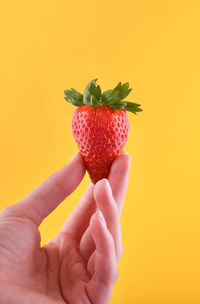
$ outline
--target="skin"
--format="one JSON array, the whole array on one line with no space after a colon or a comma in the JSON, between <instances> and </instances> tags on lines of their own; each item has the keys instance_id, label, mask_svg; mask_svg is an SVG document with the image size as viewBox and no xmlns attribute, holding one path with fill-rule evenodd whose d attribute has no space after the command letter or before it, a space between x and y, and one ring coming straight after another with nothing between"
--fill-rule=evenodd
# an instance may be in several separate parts
<instances>
[{"instance_id":1,"label":"skin","mask_svg":"<svg viewBox=\"0 0 200 304\"><path fill-rule=\"evenodd\" d=\"M19 304L23 303L30 304L108 304L118 276L117 265L122 255L122 248L120 222L120 216L127 187L130 162L130 157L125 153L119 156L113 163L108 180L104 178L95 185L90 184L81 200L63 226L60 232L49 243L42 247L40 245L40 234L38 227L45 218L68 196L77 188L85 173L85 167L81 156L78 152L66 166L51 176L34 190L26 197L19 202L4 209L0 214L0 304Z\"/></svg>"}]
</instances>

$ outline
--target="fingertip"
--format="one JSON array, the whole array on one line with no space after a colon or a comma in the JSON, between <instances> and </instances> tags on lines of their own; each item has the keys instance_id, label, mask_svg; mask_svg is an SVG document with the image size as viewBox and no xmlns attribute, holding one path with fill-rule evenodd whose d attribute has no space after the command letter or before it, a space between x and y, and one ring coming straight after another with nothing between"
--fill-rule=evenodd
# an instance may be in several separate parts
<instances>
[{"instance_id":1,"label":"fingertip","mask_svg":"<svg viewBox=\"0 0 200 304\"><path fill-rule=\"evenodd\" d=\"M124 151L122 151L121 158L123 157L127 163L130 168L131 160L132 162L132 157L129 153L128 155L128 152Z\"/></svg>"},{"instance_id":2,"label":"fingertip","mask_svg":"<svg viewBox=\"0 0 200 304\"><path fill-rule=\"evenodd\" d=\"M94 188L96 189L104 187L109 187L109 183L108 179L104 178L102 179L95 184Z\"/></svg>"},{"instance_id":3,"label":"fingertip","mask_svg":"<svg viewBox=\"0 0 200 304\"><path fill-rule=\"evenodd\" d=\"M91 228L92 231L96 231L95 227L96 228L100 226L105 229L106 227L107 229L107 225L104 217L102 211L98 209L92 216L90 220L90 224ZM99 228L98 229L99 231Z\"/></svg>"},{"instance_id":4,"label":"fingertip","mask_svg":"<svg viewBox=\"0 0 200 304\"><path fill-rule=\"evenodd\" d=\"M83 158L80 153L81 152L78 152L74 154L69 162L70 163L79 162L83 165L84 165L85 168L85 163Z\"/></svg>"},{"instance_id":5,"label":"fingertip","mask_svg":"<svg viewBox=\"0 0 200 304\"><path fill-rule=\"evenodd\" d=\"M131 157L127 152L123 151L115 160L113 163L111 169L111 173L114 170L121 171L122 169L122 172L129 170L131 162Z\"/></svg>"},{"instance_id":6,"label":"fingertip","mask_svg":"<svg viewBox=\"0 0 200 304\"><path fill-rule=\"evenodd\" d=\"M97 212L98 216L98 219L101 224L105 227L107 227L105 219L102 212L100 211L102 210L98 210Z\"/></svg>"},{"instance_id":7,"label":"fingertip","mask_svg":"<svg viewBox=\"0 0 200 304\"><path fill-rule=\"evenodd\" d=\"M91 230L92 237L93 237L95 243L95 237L97 233L99 224L99 217L97 213L97 210L91 217L89 225Z\"/></svg>"},{"instance_id":8,"label":"fingertip","mask_svg":"<svg viewBox=\"0 0 200 304\"><path fill-rule=\"evenodd\" d=\"M59 183L60 187L64 188L65 190L65 194L68 195L74 191L80 183L82 180L85 174L86 169L84 163L82 159L82 157L79 152L75 154L67 164L53 175L51 177L52 181L57 184Z\"/></svg>"},{"instance_id":9,"label":"fingertip","mask_svg":"<svg viewBox=\"0 0 200 304\"><path fill-rule=\"evenodd\" d=\"M94 221L96 216L96 212L91 216L90 221L90 225L92 225Z\"/></svg>"},{"instance_id":10,"label":"fingertip","mask_svg":"<svg viewBox=\"0 0 200 304\"><path fill-rule=\"evenodd\" d=\"M122 152L119 157L124 157L128 160L131 161L132 158L130 154L126 151L122 151Z\"/></svg>"},{"instance_id":11,"label":"fingertip","mask_svg":"<svg viewBox=\"0 0 200 304\"><path fill-rule=\"evenodd\" d=\"M127 151L122 151L120 155L129 155Z\"/></svg>"},{"instance_id":12,"label":"fingertip","mask_svg":"<svg viewBox=\"0 0 200 304\"><path fill-rule=\"evenodd\" d=\"M114 241L110 232L108 229L106 221L104 216L101 210L97 210L94 215L91 219L90 224L91 233L95 244L96 246L97 251L103 253L103 252L109 254L112 246L114 249Z\"/></svg>"},{"instance_id":13,"label":"fingertip","mask_svg":"<svg viewBox=\"0 0 200 304\"><path fill-rule=\"evenodd\" d=\"M116 158L112 165L109 176L109 181L112 189L112 193L115 200L120 208L120 212L122 209L123 203L126 191L128 184L129 170L130 168L131 158L129 154L123 152L118 158Z\"/></svg>"},{"instance_id":14,"label":"fingertip","mask_svg":"<svg viewBox=\"0 0 200 304\"><path fill-rule=\"evenodd\" d=\"M110 183L109 183L108 179L104 178L102 179L95 184L94 189L94 197L97 201L99 197L101 197L103 193L111 191Z\"/></svg>"},{"instance_id":15,"label":"fingertip","mask_svg":"<svg viewBox=\"0 0 200 304\"><path fill-rule=\"evenodd\" d=\"M69 162L66 166L66 167L73 168L74 170L74 174L75 172L75 171L79 174L82 179L84 175L86 170L85 163L80 153L81 152L78 152L74 155L73 156Z\"/></svg>"}]
</instances>

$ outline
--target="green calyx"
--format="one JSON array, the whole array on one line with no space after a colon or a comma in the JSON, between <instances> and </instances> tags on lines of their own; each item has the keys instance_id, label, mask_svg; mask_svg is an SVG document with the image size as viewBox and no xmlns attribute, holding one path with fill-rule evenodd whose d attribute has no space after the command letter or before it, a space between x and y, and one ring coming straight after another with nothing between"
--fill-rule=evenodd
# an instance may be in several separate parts
<instances>
[{"instance_id":1,"label":"green calyx","mask_svg":"<svg viewBox=\"0 0 200 304\"><path fill-rule=\"evenodd\" d=\"M87 105L93 107L102 107L100 106L105 105L115 110L119 110L120 109L124 110L129 111L135 114L142 111L140 104L124 101L124 99L128 96L132 89L129 88L129 82L123 84L122 85L120 81L117 86L113 89L108 90L102 93L100 86L96 84L97 80L98 79L94 79L87 85L84 91L83 95L74 89L64 91L65 95L65 100L75 106L82 106Z\"/></svg>"}]
</instances>

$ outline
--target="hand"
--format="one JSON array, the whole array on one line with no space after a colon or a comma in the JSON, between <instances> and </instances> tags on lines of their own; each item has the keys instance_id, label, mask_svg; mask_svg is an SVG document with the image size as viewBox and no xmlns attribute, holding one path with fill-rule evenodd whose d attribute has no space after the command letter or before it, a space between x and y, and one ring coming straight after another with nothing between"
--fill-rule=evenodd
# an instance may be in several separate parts
<instances>
[{"instance_id":1,"label":"hand","mask_svg":"<svg viewBox=\"0 0 200 304\"><path fill-rule=\"evenodd\" d=\"M123 154L114 161L108 180L104 179L98 182L95 186L91 183L81 200L63 226L59 234L43 247L40 247L40 235L38 227L41 223L66 197L72 193L81 181L85 173L84 162L78 152L67 165L51 176L36 189L18 203L4 209L0 214L0 304L59 304L63 303L74 304L108 304L111 296L113 287L118 277L117 265L122 255L122 248L120 228L120 215L128 182L128 174L130 159L128 155Z\"/></svg>"}]
</instances>

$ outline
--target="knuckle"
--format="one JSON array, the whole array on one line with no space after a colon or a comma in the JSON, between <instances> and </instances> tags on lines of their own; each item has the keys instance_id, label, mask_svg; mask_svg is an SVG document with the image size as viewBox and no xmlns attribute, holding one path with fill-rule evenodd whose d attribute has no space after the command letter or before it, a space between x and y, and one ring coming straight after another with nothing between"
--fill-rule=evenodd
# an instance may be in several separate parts
<instances>
[{"instance_id":1,"label":"knuckle","mask_svg":"<svg viewBox=\"0 0 200 304\"><path fill-rule=\"evenodd\" d=\"M112 269L113 270L106 271L106 273L99 275L96 277L93 278L97 281L97 282L102 284L108 287L110 287L114 285L118 279L119 275L119 272L117 266Z\"/></svg>"},{"instance_id":2,"label":"knuckle","mask_svg":"<svg viewBox=\"0 0 200 304\"><path fill-rule=\"evenodd\" d=\"M109 239L110 245L110 250L114 251L115 253L115 242L111 233L110 234L110 239L109 237L110 241Z\"/></svg>"},{"instance_id":3,"label":"knuckle","mask_svg":"<svg viewBox=\"0 0 200 304\"><path fill-rule=\"evenodd\" d=\"M118 218L120 218L120 213L119 208L116 202L115 203L113 207L114 215Z\"/></svg>"},{"instance_id":4,"label":"knuckle","mask_svg":"<svg viewBox=\"0 0 200 304\"><path fill-rule=\"evenodd\" d=\"M121 245L118 252L118 261L120 261L123 255L124 250L122 245Z\"/></svg>"},{"instance_id":5,"label":"knuckle","mask_svg":"<svg viewBox=\"0 0 200 304\"><path fill-rule=\"evenodd\" d=\"M113 209L108 212L108 222L118 224L116 223L120 222L120 213L117 205L113 205L112 208Z\"/></svg>"},{"instance_id":6,"label":"knuckle","mask_svg":"<svg viewBox=\"0 0 200 304\"><path fill-rule=\"evenodd\" d=\"M115 216L120 223L120 211L118 206L117 205L116 203L115 208Z\"/></svg>"},{"instance_id":7,"label":"knuckle","mask_svg":"<svg viewBox=\"0 0 200 304\"><path fill-rule=\"evenodd\" d=\"M2 217L3 216L7 216L11 214L13 210L13 206L11 205L12 206L8 206L2 209L0 213Z\"/></svg>"},{"instance_id":8,"label":"knuckle","mask_svg":"<svg viewBox=\"0 0 200 304\"><path fill-rule=\"evenodd\" d=\"M117 279L118 281L119 274L119 270L118 272L117 266L113 272L112 279L113 283L116 283Z\"/></svg>"}]
</instances>

